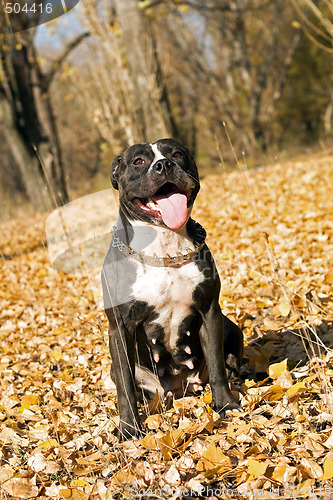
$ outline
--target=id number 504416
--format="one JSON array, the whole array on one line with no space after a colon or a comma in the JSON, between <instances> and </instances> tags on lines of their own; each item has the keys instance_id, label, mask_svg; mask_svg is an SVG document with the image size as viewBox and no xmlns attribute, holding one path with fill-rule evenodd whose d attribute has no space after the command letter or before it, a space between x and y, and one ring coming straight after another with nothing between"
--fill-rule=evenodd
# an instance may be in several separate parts
<instances>
[{"instance_id":1,"label":"id number 504416","mask_svg":"<svg viewBox=\"0 0 333 500\"><path fill-rule=\"evenodd\" d=\"M7 14L34 13L41 13L45 12L48 14L52 13L52 3L32 3L28 5L28 3L20 4L22 3L15 2L17 3L7 2L5 4L5 11Z\"/></svg>"}]
</instances>

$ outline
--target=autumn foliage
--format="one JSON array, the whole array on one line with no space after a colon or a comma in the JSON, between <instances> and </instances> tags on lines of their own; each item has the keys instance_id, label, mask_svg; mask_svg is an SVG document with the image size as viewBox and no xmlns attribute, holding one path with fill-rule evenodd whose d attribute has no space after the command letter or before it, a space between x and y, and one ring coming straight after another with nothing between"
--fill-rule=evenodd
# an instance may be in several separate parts
<instances>
[{"instance_id":1,"label":"autumn foliage","mask_svg":"<svg viewBox=\"0 0 333 500\"><path fill-rule=\"evenodd\" d=\"M44 215L1 224L1 317L0 490L2 499L38 498L104 500L115 498L179 498L197 494L202 498L218 493L224 498L280 498L332 497L333 491L333 413L332 384L333 304L332 300L333 200L331 193L333 156L322 155L248 171L241 165L237 171L204 178L193 216L207 229L209 242L221 275L221 304L223 311L243 328L246 341L242 372L243 382L242 413L233 412L222 420L211 408L209 388L200 396L171 401L166 406L157 399L140 410L146 435L142 440L119 443L114 433L118 423L115 390L109 376L110 361L107 345L107 324L103 311L98 310L85 277L55 272L49 263L44 231Z\"/></svg>"}]
</instances>

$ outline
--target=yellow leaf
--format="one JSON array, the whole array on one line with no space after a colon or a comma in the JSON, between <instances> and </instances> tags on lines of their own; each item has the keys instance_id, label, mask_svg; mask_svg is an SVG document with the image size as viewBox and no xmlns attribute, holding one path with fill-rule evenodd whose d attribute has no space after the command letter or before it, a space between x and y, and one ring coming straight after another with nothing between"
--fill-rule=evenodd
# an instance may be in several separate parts
<instances>
[{"instance_id":1,"label":"yellow leaf","mask_svg":"<svg viewBox=\"0 0 333 500\"><path fill-rule=\"evenodd\" d=\"M315 480L311 479L306 479L306 480L298 484L299 492L303 494L302 495L303 498L310 494L310 492L313 488L315 485Z\"/></svg>"},{"instance_id":2,"label":"yellow leaf","mask_svg":"<svg viewBox=\"0 0 333 500\"><path fill-rule=\"evenodd\" d=\"M180 428L179 428L171 431L171 436L174 448L178 448L179 446L185 442L186 434L184 430Z\"/></svg>"},{"instance_id":3,"label":"yellow leaf","mask_svg":"<svg viewBox=\"0 0 333 500\"><path fill-rule=\"evenodd\" d=\"M283 397L284 393L284 392L280 385L278 384L274 384L265 392L263 393L262 397L270 401L277 401Z\"/></svg>"},{"instance_id":4,"label":"yellow leaf","mask_svg":"<svg viewBox=\"0 0 333 500\"><path fill-rule=\"evenodd\" d=\"M269 366L268 371L269 376L273 379L278 378L276 377L280 376L283 371L287 370L287 366L288 358L287 358L279 363L276 363Z\"/></svg>"},{"instance_id":5,"label":"yellow leaf","mask_svg":"<svg viewBox=\"0 0 333 500\"><path fill-rule=\"evenodd\" d=\"M158 445L161 452L163 456L164 460L168 461L172 459L173 449L173 441L171 433L167 433L166 435L157 440Z\"/></svg>"},{"instance_id":6,"label":"yellow leaf","mask_svg":"<svg viewBox=\"0 0 333 500\"><path fill-rule=\"evenodd\" d=\"M286 393L288 396L292 396L295 394L296 394L308 391L308 389L303 382L297 382L286 391Z\"/></svg>"},{"instance_id":7,"label":"yellow leaf","mask_svg":"<svg viewBox=\"0 0 333 500\"><path fill-rule=\"evenodd\" d=\"M32 405L37 405L41 402L41 398L39 396L31 394L27 394L23 396L22 401L22 406L26 407L24 408L29 408L31 404Z\"/></svg>"},{"instance_id":8,"label":"yellow leaf","mask_svg":"<svg viewBox=\"0 0 333 500\"><path fill-rule=\"evenodd\" d=\"M320 479L321 480L327 480L333 478L333 460L326 458L323 464L323 470L324 470L323 474Z\"/></svg>"},{"instance_id":9,"label":"yellow leaf","mask_svg":"<svg viewBox=\"0 0 333 500\"><path fill-rule=\"evenodd\" d=\"M156 450L158 449L157 444L157 439L155 434L148 434L140 441L143 446L149 450Z\"/></svg>"},{"instance_id":10,"label":"yellow leaf","mask_svg":"<svg viewBox=\"0 0 333 500\"><path fill-rule=\"evenodd\" d=\"M290 304L285 302L280 302L280 303L276 305L273 309L273 311L275 315L276 318L282 316L282 317L286 317L290 314L291 308Z\"/></svg>"},{"instance_id":11,"label":"yellow leaf","mask_svg":"<svg viewBox=\"0 0 333 500\"><path fill-rule=\"evenodd\" d=\"M206 423L205 428L210 434L212 433L214 428L216 427L217 423L221 421L221 419L218 413L214 411L211 407L208 407L207 410L207 425Z\"/></svg>"},{"instance_id":12,"label":"yellow leaf","mask_svg":"<svg viewBox=\"0 0 333 500\"><path fill-rule=\"evenodd\" d=\"M70 500L88 500L88 498L86 494L83 491L75 489L72 489L71 491L71 495Z\"/></svg>"},{"instance_id":13,"label":"yellow leaf","mask_svg":"<svg viewBox=\"0 0 333 500\"><path fill-rule=\"evenodd\" d=\"M248 458L248 468L247 472L252 476L252 479L256 479L264 475L268 466L268 464L264 462L260 462L251 458Z\"/></svg>"},{"instance_id":14,"label":"yellow leaf","mask_svg":"<svg viewBox=\"0 0 333 500\"><path fill-rule=\"evenodd\" d=\"M86 481L81 479L75 479L70 482L70 486L73 487L83 487L88 485L90 484Z\"/></svg>"},{"instance_id":15,"label":"yellow leaf","mask_svg":"<svg viewBox=\"0 0 333 500\"><path fill-rule=\"evenodd\" d=\"M316 374L312 375L311 375L307 377L303 380L304 384L306 381L307 385L304 387L307 387L312 384L312 382L318 378L318 375Z\"/></svg>"},{"instance_id":16,"label":"yellow leaf","mask_svg":"<svg viewBox=\"0 0 333 500\"><path fill-rule=\"evenodd\" d=\"M256 385L256 382L253 380L246 379L244 383L244 385L247 387L245 388L250 388Z\"/></svg>"},{"instance_id":17,"label":"yellow leaf","mask_svg":"<svg viewBox=\"0 0 333 500\"><path fill-rule=\"evenodd\" d=\"M72 494L72 493L71 489L65 488L64 488L60 490L61 497L65 499L70 498L71 498Z\"/></svg>"},{"instance_id":18,"label":"yellow leaf","mask_svg":"<svg viewBox=\"0 0 333 500\"><path fill-rule=\"evenodd\" d=\"M290 482L296 477L297 471L296 467L293 467L288 465L282 464L284 465L279 465L275 466L273 471L267 471L266 476L272 479L281 483Z\"/></svg>"},{"instance_id":19,"label":"yellow leaf","mask_svg":"<svg viewBox=\"0 0 333 500\"><path fill-rule=\"evenodd\" d=\"M153 399L149 404L148 407L148 411L149 415L155 414L161 412L162 408L163 408L160 396L159 395L157 390Z\"/></svg>"},{"instance_id":20,"label":"yellow leaf","mask_svg":"<svg viewBox=\"0 0 333 500\"><path fill-rule=\"evenodd\" d=\"M199 461L197 467L199 471L208 471L213 469L217 469L216 472L221 469L231 465L231 461L229 457L224 454L221 449L215 446L214 442L211 442L202 457Z\"/></svg>"},{"instance_id":21,"label":"yellow leaf","mask_svg":"<svg viewBox=\"0 0 333 500\"><path fill-rule=\"evenodd\" d=\"M271 475L272 479L273 479L276 481L283 482L284 480L284 478L287 467L286 465L280 465L275 467Z\"/></svg>"},{"instance_id":22,"label":"yellow leaf","mask_svg":"<svg viewBox=\"0 0 333 500\"><path fill-rule=\"evenodd\" d=\"M54 358L55 361L59 361L62 357L62 352L60 348L57 348L52 351L51 351L50 355Z\"/></svg>"},{"instance_id":23,"label":"yellow leaf","mask_svg":"<svg viewBox=\"0 0 333 500\"><path fill-rule=\"evenodd\" d=\"M202 399L202 401L206 404L211 404L212 402L212 392L210 391L203 395L201 399Z\"/></svg>"},{"instance_id":24,"label":"yellow leaf","mask_svg":"<svg viewBox=\"0 0 333 500\"><path fill-rule=\"evenodd\" d=\"M48 448L56 446L59 446L59 444L56 439L51 438L53 439L49 439L45 441L44 441L37 446L43 448Z\"/></svg>"},{"instance_id":25,"label":"yellow leaf","mask_svg":"<svg viewBox=\"0 0 333 500\"><path fill-rule=\"evenodd\" d=\"M251 446L251 448L247 451L245 456L248 457L251 455L258 455L260 453L260 449L258 445L257 444L253 446Z\"/></svg>"}]
</instances>

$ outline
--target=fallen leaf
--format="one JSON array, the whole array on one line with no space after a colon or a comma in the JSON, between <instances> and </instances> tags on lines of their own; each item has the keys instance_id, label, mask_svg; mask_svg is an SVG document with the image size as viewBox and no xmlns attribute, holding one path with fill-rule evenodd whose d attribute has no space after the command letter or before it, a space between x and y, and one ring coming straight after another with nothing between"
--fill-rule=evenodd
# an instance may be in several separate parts
<instances>
[{"instance_id":1,"label":"fallen leaf","mask_svg":"<svg viewBox=\"0 0 333 500\"><path fill-rule=\"evenodd\" d=\"M89 484L86 480L80 479L75 479L70 482L70 487L72 488L79 487L83 487L89 485Z\"/></svg>"},{"instance_id":2,"label":"fallen leaf","mask_svg":"<svg viewBox=\"0 0 333 500\"><path fill-rule=\"evenodd\" d=\"M218 472L219 470L227 468L231 466L231 461L229 457L224 454L220 448L216 447L212 441L201 458L198 462L197 469L203 472L207 471L211 471Z\"/></svg>"},{"instance_id":3,"label":"fallen leaf","mask_svg":"<svg viewBox=\"0 0 333 500\"><path fill-rule=\"evenodd\" d=\"M328 458L327 457L324 461L323 466L323 474L320 478L321 481L327 480L333 478L333 460Z\"/></svg>"},{"instance_id":4,"label":"fallen leaf","mask_svg":"<svg viewBox=\"0 0 333 500\"><path fill-rule=\"evenodd\" d=\"M276 305L273 309L276 319L277 318L281 316L283 317L287 317L290 314L291 310L291 306L289 303L285 302L280 302L280 303Z\"/></svg>"},{"instance_id":5,"label":"fallen leaf","mask_svg":"<svg viewBox=\"0 0 333 500\"><path fill-rule=\"evenodd\" d=\"M36 485L36 476L30 478L22 478L14 477L3 483L2 487L6 492L12 496L17 499L25 499L34 498L38 496L39 491Z\"/></svg>"},{"instance_id":6,"label":"fallen leaf","mask_svg":"<svg viewBox=\"0 0 333 500\"><path fill-rule=\"evenodd\" d=\"M212 392L210 391L206 393L201 397L201 398L204 403L210 405L212 402Z\"/></svg>"},{"instance_id":7,"label":"fallen leaf","mask_svg":"<svg viewBox=\"0 0 333 500\"><path fill-rule=\"evenodd\" d=\"M309 390L304 383L300 381L294 384L286 391L286 395L290 397L301 394L305 392L308 392Z\"/></svg>"},{"instance_id":8,"label":"fallen leaf","mask_svg":"<svg viewBox=\"0 0 333 500\"><path fill-rule=\"evenodd\" d=\"M27 394L23 396L21 405L28 409L31 405L38 405L41 401L41 400L40 396L32 394Z\"/></svg>"},{"instance_id":9,"label":"fallen leaf","mask_svg":"<svg viewBox=\"0 0 333 500\"><path fill-rule=\"evenodd\" d=\"M161 425L163 420L161 414L156 414L154 415L150 415L146 418L145 423L149 429L158 429Z\"/></svg>"},{"instance_id":10,"label":"fallen leaf","mask_svg":"<svg viewBox=\"0 0 333 500\"><path fill-rule=\"evenodd\" d=\"M260 462L257 460L250 458L248 458L248 467L247 471L249 475L250 473L251 479L256 479L264 475L268 466L268 463L264 462Z\"/></svg>"},{"instance_id":11,"label":"fallen leaf","mask_svg":"<svg viewBox=\"0 0 333 500\"><path fill-rule=\"evenodd\" d=\"M57 446L59 446L59 444L57 440L52 438L53 439L48 439L42 442L38 445L38 447L43 448L49 448Z\"/></svg>"},{"instance_id":12,"label":"fallen leaf","mask_svg":"<svg viewBox=\"0 0 333 500\"><path fill-rule=\"evenodd\" d=\"M120 470L114 475L113 476L111 480L111 485L114 486L118 486L124 483L129 484L136 479L136 477L133 473L129 471L124 469L125 470Z\"/></svg>"},{"instance_id":13,"label":"fallen leaf","mask_svg":"<svg viewBox=\"0 0 333 500\"><path fill-rule=\"evenodd\" d=\"M158 446L163 456L163 460L169 461L172 459L174 443L173 442L172 434L171 433L167 433L167 434L157 440Z\"/></svg>"},{"instance_id":14,"label":"fallen leaf","mask_svg":"<svg viewBox=\"0 0 333 500\"><path fill-rule=\"evenodd\" d=\"M269 366L268 371L269 376L274 380L275 379L280 376L282 372L288 369L287 365L288 361L287 357L286 359L278 363L273 364Z\"/></svg>"},{"instance_id":15,"label":"fallen leaf","mask_svg":"<svg viewBox=\"0 0 333 500\"><path fill-rule=\"evenodd\" d=\"M275 466L271 474L267 475L272 478L274 481L278 481L282 484L285 482L292 482L292 477L296 476L297 470L295 467L292 467L288 465L279 465Z\"/></svg>"},{"instance_id":16,"label":"fallen leaf","mask_svg":"<svg viewBox=\"0 0 333 500\"><path fill-rule=\"evenodd\" d=\"M0 468L0 484L1 484L9 479L14 476L15 472L16 471L9 466L3 466L1 467Z\"/></svg>"},{"instance_id":17,"label":"fallen leaf","mask_svg":"<svg viewBox=\"0 0 333 500\"><path fill-rule=\"evenodd\" d=\"M146 453L146 450L140 444L140 443L135 440L130 440L123 443L123 449L127 456L133 458L133 459L137 459Z\"/></svg>"},{"instance_id":18,"label":"fallen leaf","mask_svg":"<svg viewBox=\"0 0 333 500\"><path fill-rule=\"evenodd\" d=\"M60 348L58 348L51 351L50 355L52 356L54 360L58 362L62 357L62 352Z\"/></svg>"},{"instance_id":19,"label":"fallen leaf","mask_svg":"<svg viewBox=\"0 0 333 500\"><path fill-rule=\"evenodd\" d=\"M31 456L28 460L28 465L32 470L36 472L40 472L42 471L47 474L53 474L60 470L61 469L60 465L53 461L49 460L48 460L43 456L41 452L40 453L36 453ZM38 448L37 451L39 451Z\"/></svg>"},{"instance_id":20,"label":"fallen leaf","mask_svg":"<svg viewBox=\"0 0 333 500\"><path fill-rule=\"evenodd\" d=\"M306 479L320 479L323 474L323 471L319 464L313 460L305 457L301 459L301 468L303 475L304 476L308 476L304 478Z\"/></svg>"},{"instance_id":21,"label":"fallen leaf","mask_svg":"<svg viewBox=\"0 0 333 500\"><path fill-rule=\"evenodd\" d=\"M141 444L146 448L149 450L157 450L158 448L157 439L155 434L147 434L145 437L140 440Z\"/></svg>"},{"instance_id":22,"label":"fallen leaf","mask_svg":"<svg viewBox=\"0 0 333 500\"><path fill-rule=\"evenodd\" d=\"M161 412L161 411L163 408L161 398L158 393L158 391L157 390L153 399L149 404L148 407L148 414L151 415Z\"/></svg>"},{"instance_id":23,"label":"fallen leaf","mask_svg":"<svg viewBox=\"0 0 333 500\"><path fill-rule=\"evenodd\" d=\"M72 490L68 488L63 488L59 490L60 496L63 499L67 499L72 497Z\"/></svg>"},{"instance_id":24,"label":"fallen leaf","mask_svg":"<svg viewBox=\"0 0 333 500\"><path fill-rule=\"evenodd\" d=\"M164 475L164 478L166 482L172 485L179 485L181 481L181 477L179 473L179 472L175 466L176 465L171 465L171 466L168 470Z\"/></svg>"},{"instance_id":25,"label":"fallen leaf","mask_svg":"<svg viewBox=\"0 0 333 500\"><path fill-rule=\"evenodd\" d=\"M262 394L262 398L269 401L277 401L283 398L284 394L284 391L279 384L275 384L271 386Z\"/></svg>"},{"instance_id":26,"label":"fallen leaf","mask_svg":"<svg viewBox=\"0 0 333 500\"><path fill-rule=\"evenodd\" d=\"M144 480L147 485L153 484L152 483L155 477L155 475L151 466L147 462L143 461L142 461L137 464L137 465L135 469L135 475L141 476Z\"/></svg>"}]
</instances>

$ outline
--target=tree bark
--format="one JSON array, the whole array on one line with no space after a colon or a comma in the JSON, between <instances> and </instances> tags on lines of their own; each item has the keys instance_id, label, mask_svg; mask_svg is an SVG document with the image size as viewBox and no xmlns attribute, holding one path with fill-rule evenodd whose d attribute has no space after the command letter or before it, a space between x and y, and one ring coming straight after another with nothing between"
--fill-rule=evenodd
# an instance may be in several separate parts
<instances>
[{"instance_id":1,"label":"tree bark","mask_svg":"<svg viewBox=\"0 0 333 500\"><path fill-rule=\"evenodd\" d=\"M3 124L3 134L12 154L14 160L19 170L23 185L27 195L36 210L40 212L50 210L52 206L44 177L40 169L39 163L36 157L32 157L28 151L25 143L21 135L17 129L10 104L3 94L0 94L0 118Z\"/></svg>"},{"instance_id":2,"label":"tree bark","mask_svg":"<svg viewBox=\"0 0 333 500\"><path fill-rule=\"evenodd\" d=\"M25 30L28 26L23 24L15 27L24 30L13 35L7 30L0 46L1 65L4 77L0 86L3 118L6 122L4 132L13 155L18 165L25 188L27 194L36 209L42 211L50 208L48 196L53 197L58 205L68 202L68 196L57 128L47 86L43 85L43 81L34 47L35 28ZM14 17L16 24L24 20L26 15ZM42 192L40 196L36 196L36 185ZM36 155L34 148L38 150L41 161ZM26 172L22 172L25 164Z\"/></svg>"},{"instance_id":3,"label":"tree bark","mask_svg":"<svg viewBox=\"0 0 333 500\"><path fill-rule=\"evenodd\" d=\"M177 135L176 129L168 99L168 95L161 70L152 27L144 12L140 11L137 0L115 0L115 7L122 30L124 45L135 96L136 108L135 112L136 116L137 128L135 132L136 140L153 141L166 136Z\"/></svg>"}]
</instances>

